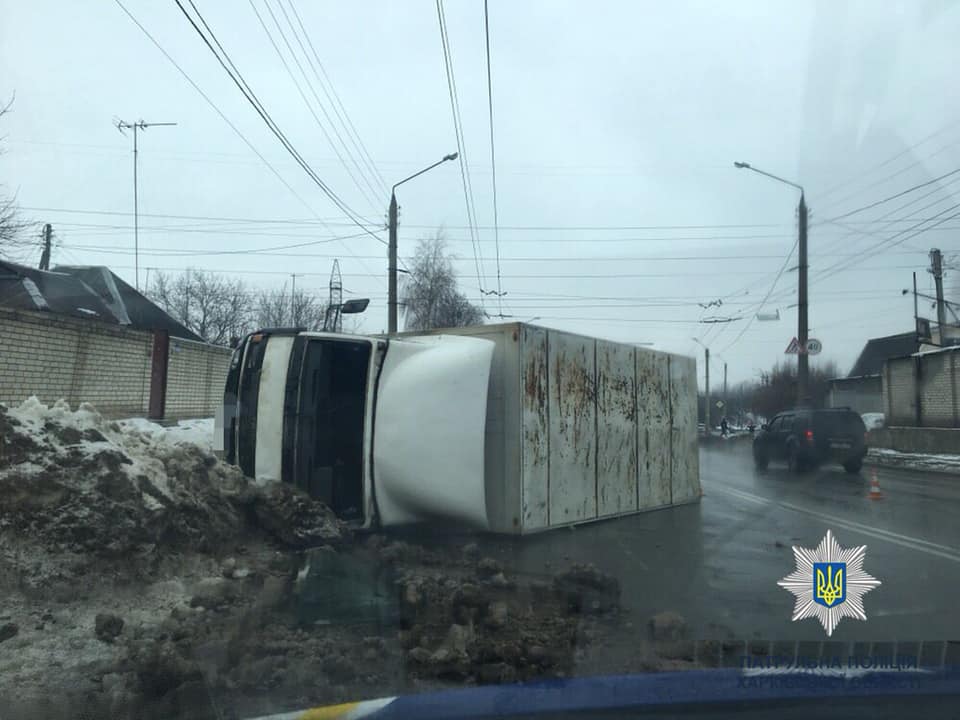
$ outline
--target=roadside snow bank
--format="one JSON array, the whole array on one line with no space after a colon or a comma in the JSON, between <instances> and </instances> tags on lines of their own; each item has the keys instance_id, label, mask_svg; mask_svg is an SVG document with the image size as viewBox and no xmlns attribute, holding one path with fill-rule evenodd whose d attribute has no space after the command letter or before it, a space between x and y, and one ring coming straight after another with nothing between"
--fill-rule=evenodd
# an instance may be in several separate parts
<instances>
[{"instance_id":1,"label":"roadside snow bank","mask_svg":"<svg viewBox=\"0 0 960 720\"><path fill-rule=\"evenodd\" d=\"M72 411L64 400L47 406L34 397L15 407L0 406L0 532L11 531L55 548L107 557L130 557L159 545L191 547L207 551L229 538L235 537L249 522L287 544L301 545L338 540L343 534L342 527L327 508L284 485L257 487L235 467L218 461L209 449L161 431L107 420L87 403Z\"/></svg>"},{"instance_id":2,"label":"roadside snow bank","mask_svg":"<svg viewBox=\"0 0 960 720\"><path fill-rule=\"evenodd\" d=\"M960 474L960 455L939 454L905 453L890 449L880 448L869 448L866 462L874 464L943 473Z\"/></svg>"}]
</instances>

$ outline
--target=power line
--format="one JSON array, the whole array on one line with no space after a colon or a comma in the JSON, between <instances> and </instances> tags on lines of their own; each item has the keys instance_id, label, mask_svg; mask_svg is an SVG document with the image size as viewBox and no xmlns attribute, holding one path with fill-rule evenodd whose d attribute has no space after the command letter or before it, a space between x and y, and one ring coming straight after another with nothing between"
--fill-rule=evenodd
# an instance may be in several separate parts
<instances>
[{"instance_id":1,"label":"power line","mask_svg":"<svg viewBox=\"0 0 960 720\"><path fill-rule=\"evenodd\" d=\"M854 260L841 260L828 267L818 275L814 282L826 279L846 269L856 262L856 258L862 257L866 253L877 254L883 250L885 246L893 247L902 244L908 240L921 234L932 230L943 223L960 216L960 213L942 217L946 213L950 212L960 206L960 202L928 218L924 218L910 227L899 231L875 244L853 255ZM924 206L921 211L944 201L941 199ZM938 218L942 218L925 228L921 228L921 226ZM897 238L912 232L899 240Z\"/></svg>"},{"instance_id":2,"label":"power line","mask_svg":"<svg viewBox=\"0 0 960 720\"><path fill-rule=\"evenodd\" d=\"M913 186L902 191L877 201L848 212L829 219L829 221L837 221L880 205L910 193L918 189L929 186L955 174L960 173L960 167L949 172L925 182Z\"/></svg>"},{"instance_id":3,"label":"power line","mask_svg":"<svg viewBox=\"0 0 960 720\"><path fill-rule=\"evenodd\" d=\"M919 218L908 216L928 210L943 200L937 200L922 207L910 213L905 217L891 218L891 216L911 206L957 182L960 178L955 178L943 186L938 186L927 192L871 221L850 221L854 224L864 224L883 223L885 227L900 222L916 222ZM839 242L856 233L871 235L874 231L865 231L855 228L851 229L833 243ZM816 227L822 228L825 224L831 224L843 227L848 223L841 224L833 220L825 220L814 223ZM826 272L846 261L841 261L828 267ZM818 253L815 257L827 257L827 253ZM749 284L743 289L748 289L755 286L755 284ZM782 297L784 292L780 292L774 297ZM922 220L936 219L936 215L934 218L923 218ZM823 277L813 280L814 284ZM859 252L852 256L859 258ZM919 250L913 250L913 252L926 252ZM931 226L931 230L938 229ZM852 263L847 263L848 268Z\"/></svg>"},{"instance_id":4,"label":"power line","mask_svg":"<svg viewBox=\"0 0 960 720\"><path fill-rule=\"evenodd\" d=\"M262 104L236 67L192 1L188 0L201 23L210 35L209 39L183 5L181 0L175 0L178 7L233 82L270 130L280 141L284 148L297 162L310 178L338 208L342 210L355 224L380 242L385 244L384 240L371 233L358 218L358 214L342 201L313 170L287 138ZM214 48L214 44L220 49L220 53Z\"/></svg>"},{"instance_id":5,"label":"power line","mask_svg":"<svg viewBox=\"0 0 960 720\"><path fill-rule=\"evenodd\" d=\"M332 232L304 198L298 194L276 169L257 149L227 116L220 109L189 75L160 44L153 36L119 0L114 0L121 9L151 42L177 70L219 116L263 163L294 197L313 214L322 227L332 236ZM99 211L70 210L71 213L125 215L132 215L132 213L122 213ZM361 260L360 265L367 271L369 276L375 278L382 286L383 282L379 275L374 274ZM63 209L49 208L31 208L35 211L63 212ZM355 256L351 248L341 241L344 248L350 255ZM153 214L141 213L142 217L158 217Z\"/></svg>"},{"instance_id":6,"label":"power line","mask_svg":"<svg viewBox=\"0 0 960 720\"><path fill-rule=\"evenodd\" d=\"M733 255L641 256L572 256L568 257L542 256L505 257L502 262L533 262L537 263L552 262L612 262L621 263L634 261L647 263L652 262L690 262L713 261L734 261L758 259L781 259L780 255L739 254ZM87 246L73 245L74 248L104 248L121 255L128 251L112 246L103 246L91 245ZM831 256L861 259L863 253L823 253L823 257ZM166 252L181 253L185 251L166 248L152 248L153 254L162 254ZM333 258L337 255L303 253L294 257L316 257ZM210 251L197 249L188 251L195 255L217 254L222 251ZM239 252L250 253L268 252L271 248L252 248ZM377 255L357 255L357 259L382 259ZM316 240L292 246L295 247L303 245L315 244ZM465 262L463 258L451 258L451 260Z\"/></svg>"},{"instance_id":7,"label":"power line","mask_svg":"<svg viewBox=\"0 0 960 720\"><path fill-rule=\"evenodd\" d=\"M158 256L191 256L214 255L238 255L266 253L270 251L306 247L338 240L353 239L363 237L363 232L355 234L326 239L310 241L299 243L275 246L264 248L229 250L189 250L179 251L175 249L168 249L152 248L147 254ZM102 252L111 252L115 249L105 246L89 245L72 245L73 249L95 250ZM123 250L117 249L115 254L126 254Z\"/></svg>"},{"instance_id":8,"label":"power line","mask_svg":"<svg viewBox=\"0 0 960 720\"><path fill-rule=\"evenodd\" d=\"M799 236L785 258L783 263L774 278L766 295L759 305L757 310L762 309L769 299L776 285L783 273L786 269L799 243ZM731 347L737 343L752 323L755 317L755 313L751 313L747 323L733 341L723 348L720 352L725 352Z\"/></svg>"},{"instance_id":9,"label":"power line","mask_svg":"<svg viewBox=\"0 0 960 720\"><path fill-rule=\"evenodd\" d=\"M459 163L470 235L474 256L477 281L482 293L486 294L482 287L486 284L485 274L481 280L481 262L482 256L476 229L477 221L464 136L455 81L452 57L443 8L442 0L436 0L438 18L446 76L458 152Z\"/></svg>"},{"instance_id":10,"label":"power line","mask_svg":"<svg viewBox=\"0 0 960 720\"><path fill-rule=\"evenodd\" d=\"M252 0L248 1L261 26L312 116L343 167L371 207L376 208L377 204L356 178L331 137L325 125L320 121L306 95L303 91ZM321 100L271 7L268 0L263 0L264 5L292 58L340 144L346 152L349 159L369 190L376 196L378 191L374 188L347 146ZM306 54L304 47L288 18L287 21L294 33L302 51Z\"/></svg>"},{"instance_id":11,"label":"power line","mask_svg":"<svg viewBox=\"0 0 960 720\"><path fill-rule=\"evenodd\" d=\"M785 228L790 226L782 223L768 224L645 225L641 226L543 226L500 226L499 230L510 231L634 231L659 230L726 229ZM354 226L354 222L335 222L336 218L255 218L232 216L217 216L147 213L140 213L140 217L221 222L265 224L286 224L310 226L314 224ZM22 206L22 209L37 212L53 212L69 214L85 214L132 217L133 212L87 209L32 206ZM406 227L418 229L435 229L437 225L421 225L405 224ZM847 224L873 224L881 221L879 220L853 221ZM445 225L448 229L467 230L468 226ZM382 226L382 222L367 222L367 227ZM483 230L492 229L492 226L476 226ZM826 224L826 220L811 225ZM905 222L909 219L897 219L896 221ZM558 242L556 238L548 242ZM919 218L910 218L910 222ZM720 238L729 236L716 236Z\"/></svg>"},{"instance_id":12,"label":"power line","mask_svg":"<svg viewBox=\"0 0 960 720\"><path fill-rule=\"evenodd\" d=\"M816 198L821 198L833 194L836 190L849 185L855 182L862 177L870 174L885 167L911 152L918 147L954 128L960 125L960 120L956 120L925 136L919 141L892 156L858 175L841 182L817 195Z\"/></svg>"},{"instance_id":13,"label":"power line","mask_svg":"<svg viewBox=\"0 0 960 720\"><path fill-rule=\"evenodd\" d=\"M494 138L494 128L492 90L492 75L491 70L488 1L484 0L484 21L488 99L490 141L493 203L494 234L496 253L497 286L498 304L502 315L502 298L503 294L501 277L498 217L498 208L496 174L496 158Z\"/></svg>"},{"instance_id":14,"label":"power line","mask_svg":"<svg viewBox=\"0 0 960 720\"><path fill-rule=\"evenodd\" d=\"M318 53L292 0L287 0L291 11L313 55L316 65L311 61L310 56L304 53L320 85L354 146L369 171L378 182L384 197L389 193L389 189L355 127L319 57ZM286 17L282 2L279 2L279 7ZM321 71L326 83L321 78L317 68Z\"/></svg>"},{"instance_id":15,"label":"power line","mask_svg":"<svg viewBox=\"0 0 960 720\"><path fill-rule=\"evenodd\" d=\"M854 192L841 199L835 200L827 203L827 207L833 207L837 205L841 205L871 189L885 184L897 177L930 160L939 155L950 148L959 145L960 141L954 141L940 148L924 158L918 159L912 163L878 180L872 182L860 188Z\"/></svg>"}]
</instances>

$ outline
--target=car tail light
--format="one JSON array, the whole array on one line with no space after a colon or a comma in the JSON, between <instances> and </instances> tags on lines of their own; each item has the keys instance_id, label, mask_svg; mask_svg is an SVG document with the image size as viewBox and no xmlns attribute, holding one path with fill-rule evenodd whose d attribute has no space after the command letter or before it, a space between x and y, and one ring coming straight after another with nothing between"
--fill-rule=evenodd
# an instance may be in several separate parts
<instances>
[{"instance_id":1,"label":"car tail light","mask_svg":"<svg viewBox=\"0 0 960 720\"><path fill-rule=\"evenodd\" d=\"M808 429L804 433L806 440L812 442L813 440L813 431Z\"/></svg>"}]
</instances>

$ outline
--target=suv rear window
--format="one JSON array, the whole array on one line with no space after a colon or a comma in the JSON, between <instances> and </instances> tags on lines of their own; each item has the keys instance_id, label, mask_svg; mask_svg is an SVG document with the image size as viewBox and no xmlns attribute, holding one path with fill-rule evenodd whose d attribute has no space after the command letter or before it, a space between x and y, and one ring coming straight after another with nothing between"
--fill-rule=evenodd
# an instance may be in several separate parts
<instances>
[{"instance_id":1,"label":"suv rear window","mask_svg":"<svg viewBox=\"0 0 960 720\"><path fill-rule=\"evenodd\" d=\"M814 418L815 430L829 435L840 434L864 434L866 429L861 417L853 411L825 411L815 413Z\"/></svg>"}]
</instances>

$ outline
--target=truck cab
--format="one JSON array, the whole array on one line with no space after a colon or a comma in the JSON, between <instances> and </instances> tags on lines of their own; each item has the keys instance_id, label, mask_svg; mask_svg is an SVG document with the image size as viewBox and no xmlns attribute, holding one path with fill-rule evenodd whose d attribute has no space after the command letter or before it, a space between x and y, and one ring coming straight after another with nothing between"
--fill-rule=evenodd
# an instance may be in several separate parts
<instances>
[{"instance_id":1,"label":"truck cab","mask_svg":"<svg viewBox=\"0 0 960 720\"><path fill-rule=\"evenodd\" d=\"M356 527L401 524L435 516L484 530L487 525L484 489L484 429L492 342L466 337L387 338L303 331L298 328L272 328L247 335L234 350L226 383L222 416L222 448L225 459L259 482L289 481L330 507L337 516ZM445 481L455 473L456 483Z\"/></svg>"}]
</instances>

